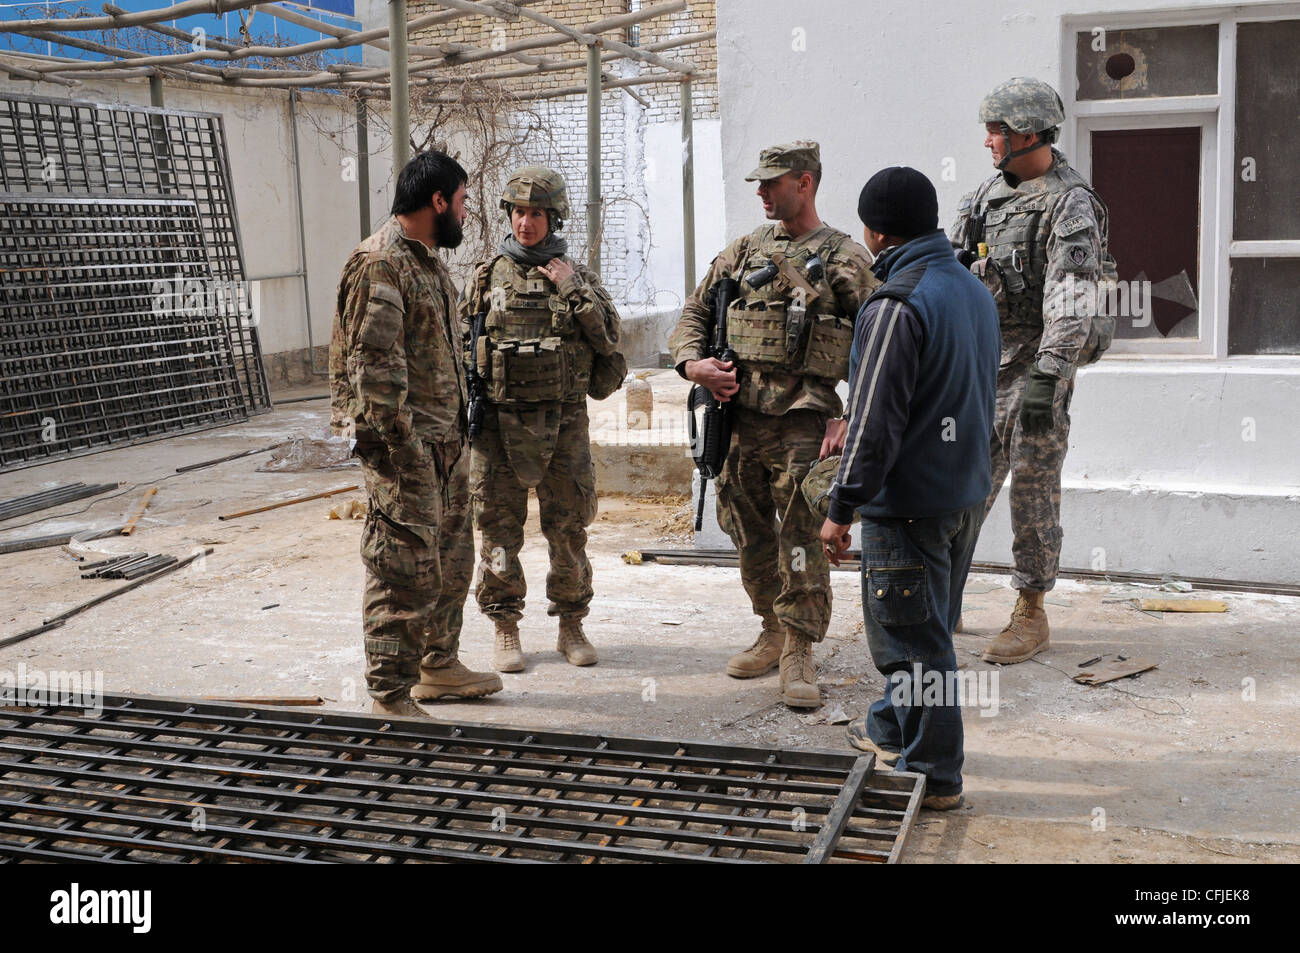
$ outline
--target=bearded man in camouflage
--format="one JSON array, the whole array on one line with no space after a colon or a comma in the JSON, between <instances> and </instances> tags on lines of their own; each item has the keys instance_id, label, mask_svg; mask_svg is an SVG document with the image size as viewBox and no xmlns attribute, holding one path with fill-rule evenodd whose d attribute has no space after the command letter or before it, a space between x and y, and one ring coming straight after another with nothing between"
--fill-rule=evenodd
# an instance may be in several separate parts
<instances>
[{"instance_id":1,"label":"bearded man in camouflage","mask_svg":"<svg viewBox=\"0 0 1300 953\"><path fill-rule=\"evenodd\" d=\"M416 155L399 173L391 218L350 255L339 283L330 349L332 424L336 432L353 434L368 492L368 508L360 546L366 570L363 617L367 685L375 714L426 715L416 702L445 698L472 698L502 690L500 676L471 671L458 661L459 641L473 563L473 542L468 489L467 400L459 328L454 318L457 292L436 248L454 248L461 242L467 175L455 159L433 150Z\"/></svg>"},{"instance_id":2,"label":"bearded man in camouflage","mask_svg":"<svg viewBox=\"0 0 1300 953\"><path fill-rule=\"evenodd\" d=\"M586 553L586 527L595 519L597 504L586 397L605 398L620 386L627 369L619 352L620 317L596 274L566 258L567 243L557 234L569 212L564 181L554 170L532 165L511 173L500 202L512 228L494 256L475 265L461 305L461 316L475 353L467 356L485 382L486 398L480 433L473 438L471 483L475 521L482 536L477 602L496 627L494 667L503 672L521 672L525 666L518 625L524 609L526 582L519 559L530 487L537 490L541 528L548 542L550 564L546 582L549 615L559 617L557 648L572 665L596 664L598 655L581 626L593 595L591 565Z\"/></svg>"},{"instance_id":3,"label":"bearded man in camouflage","mask_svg":"<svg viewBox=\"0 0 1300 953\"><path fill-rule=\"evenodd\" d=\"M755 182L768 224L733 242L714 260L700 285L688 300L668 343L678 374L708 389L718 400L736 402L730 445L717 485L717 519L738 550L741 578L763 628L753 646L729 659L727 673L740 679L761 676L779 665L782 700L791 707L818 707L820 698L813 658L813 644L822 640L829 625L831 602L828 563L819 538L821 519L813 516L799 486L813 462L842 449L846 427L835 385L847 377L855 320L862 303L880 283L871 273L869 254L846 234L821 222L814 203L822 169L818 143L803 140L762 150L758 167L746 179ZM740 295L728 310L728 339L738 358L738 367L707 356L712 327L711 288L724 276L740 280Z\"/></svg>"},{"instance_id":4,"label":"bearded man in camouflage","mask_svg":"<svg viewBox=\"0 0 1300 953\"><path fill-rule=\"evenodd\" d=\"M1097 315L1096 302L1116 273L1108 248L1106 205L1088 183L1054 147L1064 115L1060 97L1051 86L1033 78L1015 78L996 87L981 103L979 114L997 172L963 200L949 239L991 291L998 306L1002 343L995 422L991 439L992 489L985 508L986 516L1010 470L1010 510L1013 535L1012 585L1020 592L1010 622L983 652L984 661L1006 664L1027 660L1049 647L1049 629L1042 598L1055 585L1063 535L1059 519L1062 468L1068 444L1070 406L1076 369L1099 358L1114 334L1114 316Z\"/></svg>"}]
</instances>

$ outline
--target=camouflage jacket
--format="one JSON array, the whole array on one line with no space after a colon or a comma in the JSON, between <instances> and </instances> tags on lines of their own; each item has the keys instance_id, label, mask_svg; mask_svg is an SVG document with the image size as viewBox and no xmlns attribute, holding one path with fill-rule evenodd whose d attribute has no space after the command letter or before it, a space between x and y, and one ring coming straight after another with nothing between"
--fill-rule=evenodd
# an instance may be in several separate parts
<instances>
[{"instance_id":1,"label":"camouflage jacket","mask_svg":"<svg viewBox=\"0 0 1300 953\"><path fill-rule=\"evenodd\" d=\"M714 317L705 299L708 291L718 279L729 276L739 279L746 272L763 264L756 247L764 238L780 247L788 259L826 247L822 255L826 280L834 300L818 303L822 312L839 315L852 325L862 304L881 283L872 273L869 253L846 234L823 224L802 236L792 237L779 222L774 228L768 224L733 242L713 260L702 281L687 301L668 343L675 367L684 378L684 362L705 358L710 348ZM813 410L837 418L843 409L832 379L793 374L779 369L758 369L746 366L741 368L739 393L734 398L740 406L766 414L781 415L793 410Z\"/></svg>"},{"instance_id":2,"label":"camouflage jacket","mask_svg":"<svg viewBox=\"0 0 1300 953\"><path fill-rule=\"evenodd\" d=\"M1054 149L1054 163L1043 176L1013 185L999 172L961 200L958 216L948 235L954 246L975 251L978 240L988 245L988 259L975 262L971 267L994 291L1005 341L1010 342L1042 328L1035 361L1043 371L1067 379L1090 356L1084 352L1092 329L1087 307L1065 306L1063 299L1084 283L1098 290L1108 273L1107 208L1085 179ZM997 279L986 273L990 262L996 265Z\"/></svg>"},{"instance_id":3,"label":"camouflage jacket","mask_svg":"<svg viewBox=\"0 0 1300 953\"><path fill-rule=\"evenodd\" d=\"M353 421L358 447L375 449L385 444L395 465L406 466L425 458L426 445L466 438L466 389L459 336L453 316L457 292L442 259L421 242L407 238L396 218L390 218L381 229L360 244L346 262L337 290L330 353L332 427L344 432Z\"/></svg>"}]
</instances>

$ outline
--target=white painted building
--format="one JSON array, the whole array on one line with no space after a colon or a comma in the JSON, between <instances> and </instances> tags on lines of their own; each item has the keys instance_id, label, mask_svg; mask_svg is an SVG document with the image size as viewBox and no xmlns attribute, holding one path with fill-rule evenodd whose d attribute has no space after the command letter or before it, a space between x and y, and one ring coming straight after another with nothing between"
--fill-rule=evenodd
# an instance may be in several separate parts
<instances>
[{"instance_id":1,"label":"white painted building","mask_svg":"<svg viewBox=\"0 0 1300 953\"><path fill-rule=\"evenodd\" d=\"M907 4L830 0L795 5L782 0L724 0L718 3L720 109L726 236L737 236L763 222L753 185L743 180L763 146L796 138L820 140L825 170L818 203L824 220L859 236L855 199L865 179L882 166L905 163L926 172L938 186L943 226L952 222L959 199L992 172L977 108L985 92L1011 76L1036 76L1060 89L1068 114L1059 146L1083 174L1111 181L1112 241L1124 233L1130 260L1116 248L1123 278L1139 271L1168 297L1154 324L1120 320L1119 338L1102 363L1079 372L1063 491L1064 567L1300 583L1300 123L1300 3L1156 3L1142 9L1114 0L1092 0L1087 16L1061 0L999 0L970 4L918 0ZM1005 491L983 532L976 559L1005 564L1011 556ZM1180 282L1194 289L1194 300L1174 289Z\"/></svg>"}]
</instances>

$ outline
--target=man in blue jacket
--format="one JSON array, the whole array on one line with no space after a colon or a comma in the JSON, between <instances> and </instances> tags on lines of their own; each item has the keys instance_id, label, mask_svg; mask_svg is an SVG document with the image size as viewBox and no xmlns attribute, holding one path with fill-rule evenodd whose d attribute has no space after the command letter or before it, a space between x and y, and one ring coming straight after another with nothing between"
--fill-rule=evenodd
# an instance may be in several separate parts
<instances>
[{"instance_id":1,"label":"man in blue jacket","mask_svg":"<svg viewBox=\"0 0 1300 953\"><path fill-rule=\"evenodd\" d=\"M851 744L898 768L927 775L926 808L953 809L962 803L963 734L952 633L960 615L961 599L991 483L988 445L994 418L1001 343L996 306L987 289L957 261L938 223L937 195L931 182L915 169L892 166L873 175L861 192L859 206L866 245L876 258L873 270L885 283L865 303L857 321L851 363L848 426L840 469L831 489L829 515L820 534L828 556L836 564L849 546L849 530L856 510L862 517L862 593L866 634L875 665L886 678L885 694L847 731Z\"/></svg>"}]
</instances>

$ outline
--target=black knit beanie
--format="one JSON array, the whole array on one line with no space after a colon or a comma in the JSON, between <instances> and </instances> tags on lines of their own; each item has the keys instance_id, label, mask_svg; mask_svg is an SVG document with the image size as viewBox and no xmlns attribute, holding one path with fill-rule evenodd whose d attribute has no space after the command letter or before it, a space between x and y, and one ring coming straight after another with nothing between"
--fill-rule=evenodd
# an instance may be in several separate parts
<instances>
[{"instance_id":1,"label":"black knit beanie","mask_svg":"<svg viewBox=\"0 0 1300 953\"><path fill-rule=\"evenodd\" d=\"M923 173L909 167L899 166L882 169L871 177L861 191L858 204L858 215L863 224L873 231L910 240L938 229L938 209L937 194L933 185Z\"/></svg>"}]
</instances>

